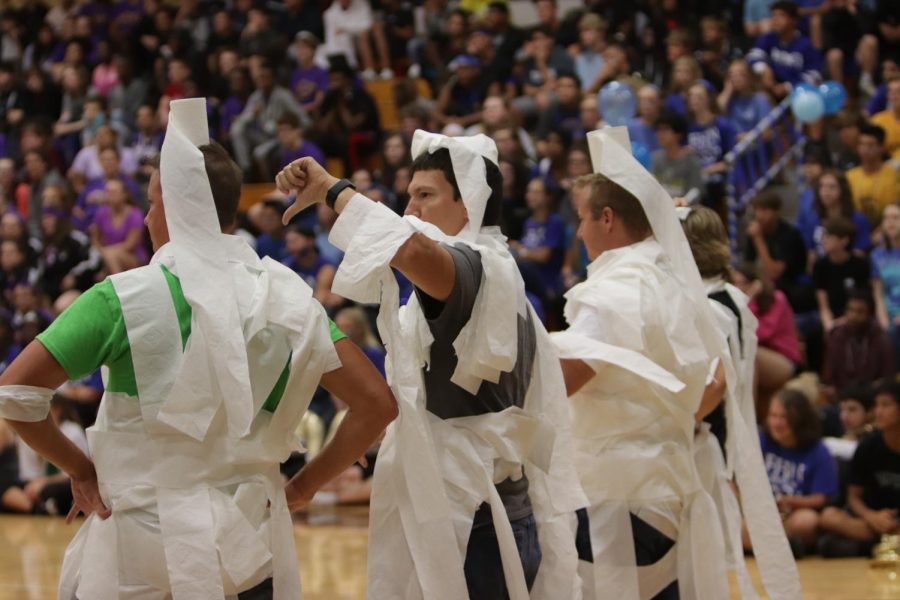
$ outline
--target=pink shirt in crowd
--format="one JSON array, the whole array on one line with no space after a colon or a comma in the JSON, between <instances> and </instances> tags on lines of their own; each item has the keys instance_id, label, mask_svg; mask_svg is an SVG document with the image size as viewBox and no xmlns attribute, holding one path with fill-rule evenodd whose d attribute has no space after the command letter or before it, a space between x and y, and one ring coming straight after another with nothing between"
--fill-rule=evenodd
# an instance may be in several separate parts
<instances>
[{"instance_id":1,"label":"pink shirt in crowd","mask_svg":"<svg viewBox=\"0 0 900 600\"><path fill-rule=\"evenodd\" d=\"M775 290L773 303L765 314L761 315L755 298L750 301L749 308L758 319L759 323L757 330L759 345L779 353L786 357L796 365L801 362L801 354L794 321L794 314L785 295L779 290Z\"/></svg>"}]
</instances>

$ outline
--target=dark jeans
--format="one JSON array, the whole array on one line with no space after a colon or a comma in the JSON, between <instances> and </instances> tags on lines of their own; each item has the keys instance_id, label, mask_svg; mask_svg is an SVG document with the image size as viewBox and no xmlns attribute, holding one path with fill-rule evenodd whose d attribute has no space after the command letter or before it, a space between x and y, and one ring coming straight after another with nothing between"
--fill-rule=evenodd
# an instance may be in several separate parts
<instances>
[{"instance_id":1,"label":"dark jeans","mask_svg":"<svg viewBox=\"0 0 900 600\"><path fill-rule=\"evenodd\" d=\"M509 597L503 570L499 547L493 523L473 528L468 543L464 569L470 600L502 600ZM528 589L530 590L535 580L542 557L538 537L536 525L533 514L524 518L512 521L511 525L522 564Z\"/></svg>"},{"instance_id":2,"label":"dark jeans","mask_svg":"<svg viewBox=\"0 0 900 600\"><path fill-rule=\"evenodd\" d=\"M663 558L673 546L675 542L641 519L632 514L630 514L636 561L637 566L646 566L654 564ZM576 534L576 546L580 560L593 563L593 556L590 539L589 517L586 511L583 509L576 512L578 524ZM655 596L652 600L680 600L677 579Z\"/></svg>"}]
</instances>

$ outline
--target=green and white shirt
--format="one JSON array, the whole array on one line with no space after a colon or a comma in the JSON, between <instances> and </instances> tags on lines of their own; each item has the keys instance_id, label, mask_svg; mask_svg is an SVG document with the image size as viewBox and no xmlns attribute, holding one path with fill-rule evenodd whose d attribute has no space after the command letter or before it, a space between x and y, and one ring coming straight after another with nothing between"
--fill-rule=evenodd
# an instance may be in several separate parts
<instances>
[{"instance_id":1,"label":"green and white shirt","mask_svg":"<svg viewBox=\"0 0 900 600\"><path fill-rule=\"evenodd\" d=\"M37 338L61 365L70 379L80 379L92 373L103 365L109 367L109 379L106 385L107 391L122 393L136 397L138 393L129 340L119 298L110 279L106 278L83 294ZM170 292L181 333L182 349L186 345L191 329L191 308L184 296L179 279L165 267L161 266ZM290 358L263 406L264 411L274 412L283 394L290 371ZM347 337L329 320L332 343Z\"/></svg>"}]
</instances>

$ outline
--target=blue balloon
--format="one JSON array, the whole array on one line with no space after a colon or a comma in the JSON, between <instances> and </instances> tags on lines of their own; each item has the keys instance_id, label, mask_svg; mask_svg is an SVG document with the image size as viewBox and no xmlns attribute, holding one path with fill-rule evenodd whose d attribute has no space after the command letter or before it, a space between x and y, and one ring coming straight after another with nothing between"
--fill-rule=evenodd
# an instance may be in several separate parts
<instances>
[{"instance_id":1,"label":"blue balloon","mask_svg":"<svg viewBox=\"0 0 900 600\"><path fill-rule=\"evenodd\" d=\"M625 126L627 121L635 116L637 108L636 98L629 86L617 81L612 81L603 86L598 95L598 106L602 117L607 124L614 126Z\"/></svg>"},{"instance_id":2,"label":"blue balloon","mask_svg":"<svg viewBox=\"0 0 900 600\"><path fill-rule=\"evenodd\" d=\"M819 86L818 90L823 97L825 105L825 114L828 115L834 114L841 110L844 106L848 97L846 89L841 83L834 81L828 81Z\"/></svg>"},{"instance_id":3,"label":"blue balloon","mask_svg":"<svg viewBox=\"0 0 900 600\"><path fill-rule=\"evenodd\" d=\"M791 108L794 115L797 120L803 123L811 123L820 119L825 113L825 102L821 94L817 90L814 92L801 92L792 95L791 104Z\"/></svg>"},{"instance_id":4,"label":"blue balloon","mask_svg":"<svg viewBox=\"0 0 900 600\"><path fill-rule=\"evenodd\" d=\"M815 93L819 93L819 88L816 86L806 82L801 82L793 85L791 92L792 97L806 92Z\"/></svg>"},{"instance_id":5,"label":"blue balloon","mask_svg":"<svg viewBox=\"0 0 900 600\"><path fill-rule=\"evenodd\" d=\"M645 169L651 170L651 153L643 143L631 141L631 145L632 153L636 160L638 160Z\"/></svg>"}]
</instances>

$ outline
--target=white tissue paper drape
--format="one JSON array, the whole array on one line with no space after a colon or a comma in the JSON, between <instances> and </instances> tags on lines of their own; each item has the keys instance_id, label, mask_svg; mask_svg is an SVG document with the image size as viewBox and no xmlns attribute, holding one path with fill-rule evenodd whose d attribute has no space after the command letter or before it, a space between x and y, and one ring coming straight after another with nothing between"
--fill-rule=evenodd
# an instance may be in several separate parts
<instances>
[{"instance_id":1,"label":"white tissue paper drape","mask_svg":"<svg viewBox=\"0 0 900 600\"><path fill-rule=\"evenodd\" d=\"M474 514L483 501L491 505L507 584L512 600L529 598L511 527L494 484L519 473L523 465L527 477L543 558L530 598L564 599L581 598L574 541L576 510L586 505L572 462L571 436L564 384L557 358L546 333L524 296L524 285L499 228L480 227L490 190L485 183L484 156L496 163L496 147L488 137L452 138L417 131L413 141L413 156L447 147L471 223L455 238L414 217L402 218L357 193L347 204L331 232L330 241L347 252L334 281L333 291L360 302L381 304L377 325L388 352L388 378L400 408L400 416L388 429L377 459L370 516L369 599L468 598L463 565ZM453 344L459 360L451 382L475 394L483 381L497 381L501 373L512 369L517 361L517 318L530 313L537 336L532 378L523 407L479 416L442 420L427 412L422 370L428 364L433 339L415 295L403 309L399 305L399 289L389 264L399 248L416 232L443 244L465 244L480 253L484 273L470 319Z\"/></svg>"},{"instance_id":2,"label":"white tissue paper drape","mask_svg":"<svg viewBox=\"0 0 900 600\"><path fill-rule=\"evenodd\" d=\"M593 564L582 564L585 598L651 599L677 577L681 596L712 600L727 597L723 535L717 523L714 503L702 486L693 458L694 414L698 408L711 361L730 359L706 301L706 294L670 197L630 153L627 133L617 128L587 134L594 170L625 188L640 202L652 228L652 237L640 243L602 253L589 267L587 280L567 292L566 317L570 330L552 336L561 357L582 360L599 373L572 397L577 468L588 497ZM653 565L637 567L629 514L634 514L676 542L670 553ZM653 366L627 360L625 352L642 354Z\"/></svg>"},{"instance_id":3,"label":"white tissue paper drape","mask_svg":"<svg viewBox=\"0 0 900 600\"><path fill-rule=\"evenodd\" d=\"M67 549L61 576L59 597L65 600L149 599L200 600L231 598L272 576L276 600L294 600L302 597L291 522L278 465L301 446L293 433L323 373L340 367L323 308L312 299L312 290L289 269L269 259L260 260L243 239L220 233L200 145L208 142L205 100L195 99L173 102L161 164L161 180L170 241L156 252L150 265L112 277L129 338L138 396L107 391L95 425L87 433L104 501L113 511L109 519L88 518ZM192 312L191 333L182 352L182 335L162 266L178 277ZM290 370L281 399L273 413L261 409L289 362Z\"/></svg>"}]
</instances>

